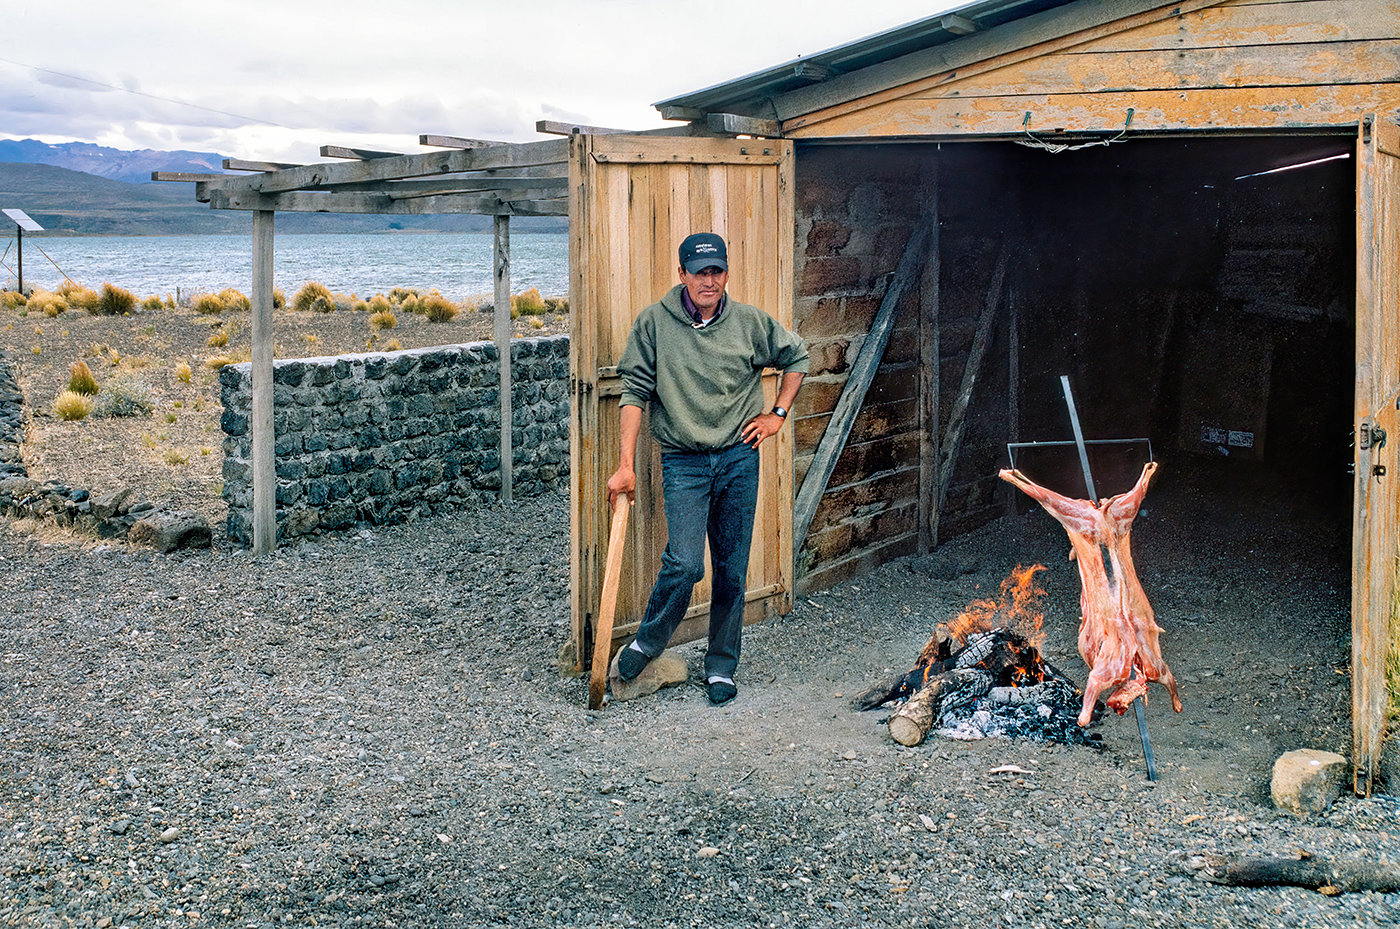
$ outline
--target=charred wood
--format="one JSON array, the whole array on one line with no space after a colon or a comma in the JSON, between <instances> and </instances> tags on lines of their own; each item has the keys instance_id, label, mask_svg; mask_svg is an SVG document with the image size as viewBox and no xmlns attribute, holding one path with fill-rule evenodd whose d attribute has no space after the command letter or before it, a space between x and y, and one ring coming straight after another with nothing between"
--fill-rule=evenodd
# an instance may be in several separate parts
<instances>
[{"instance_id":1,"label":"charred wood","mask_svg":"<svg viewBox=\"0 0 1400 929\"><path fill-rule=\"evenodd\" d=\"M1285 885L1304 887L1328 894L1361 891L1393 892L1400 889L1400 866L1384 860L1368 861L1315 858L1303 851L1291 857L1253 857L1241 855L1207 855L1198 876L1218 884L1252 887Z\"/></svg>"}]
</instances>

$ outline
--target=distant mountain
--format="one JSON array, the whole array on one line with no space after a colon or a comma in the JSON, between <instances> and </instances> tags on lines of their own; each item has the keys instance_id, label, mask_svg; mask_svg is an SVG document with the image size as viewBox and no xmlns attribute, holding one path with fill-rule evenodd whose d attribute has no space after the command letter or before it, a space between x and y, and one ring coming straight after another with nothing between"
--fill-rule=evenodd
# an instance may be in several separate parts
<instances>
[{"instance_id":1,"label":"distant mountain","mask_svg":"<svg viewBox=\"0 0 1400 929\"><path fill-rule=\"evenodd\" d=\"M45 234L90 235L177 235L251 232L251 216L243 211L213 210L194 199L194 186L188 183L132 183L47 164L3 162L5 142L0 141L0 208L21 208L45 228ZM468 215L388 215L279 213L276 220L278 233L423 231L428 232L480 232L492 229L492 217ZM521 217L511 225L521 231L546 232L568 231L566 219ZM160 170L190 170L208 173L209 168L192 163L182 166L161 160ZM6 219L0 222L0 240L14 233ZM119 153L125 155L169 156L197 153Z\"/></svg>"},{"instance_id":2,"label":"distant mountain","mask_svg":"<svg viewBox=\"0 0 1400 929\"><path fill-rule=\"evenodd\" d=\"M50 144L31 139L0 139L0 162L51 165L114 180L149 185L152 171L175 171L205 173L226 173L221 166L224 156L209 152L145 150L129 151L80 142Z\"/></svg>"}]
</instances>

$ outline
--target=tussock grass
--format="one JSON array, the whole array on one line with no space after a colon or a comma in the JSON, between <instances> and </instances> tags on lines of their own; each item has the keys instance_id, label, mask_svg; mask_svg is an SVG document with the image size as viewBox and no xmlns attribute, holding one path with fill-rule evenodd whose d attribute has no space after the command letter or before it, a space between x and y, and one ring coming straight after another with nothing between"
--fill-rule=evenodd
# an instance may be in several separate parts
<instances>
[{"instance_id":1,"label":"tussock grass","mask_svg":"<svg viewBox=\"0 0 1400 929\"><path fill-rule=\"evenodd\" d=\"M46 316L53 318L68 309L68 302L61 294L45 291L35 291L33 295L29 298L27 306L30 311L41 312Z\"/></svg>"},{"instance_id":2,"label":"tussock grass","mask_svg":"<svg viewBox=\"0 0 1400 929\"><path fill-rule=\"evenodd\" d=\"M398 351L402 350L403 346L397 338L392 338L382 346L382 350L387 352L394 351Z\"/></svg>"},{"instance_id":3,"label":"tussock grass","mask_svg":"<svg viewBox=\"0 0 1400 929\"><path fill-rule=\"evenodd\" d=\"M71 366L68 387L69 391L79 394L90 396L98 393L99 388L95 378L89 366L83 361L80 360Z\"/></svg>"},{"instance_id":4,"label":"tussock grass","mask_svg":"<svg viewBox=\"0 0 1400 929\"><path fill-rule=\"evenodd\" d=\"M162 456L166 464L173 466L183 466L189 463L190 456L188 452L173 449L169 449Z\"/></svg>"},{"instance_id":5,"label":"tussock grass","mask_svg":"<svg viewBox=\"0 0 1400 929\"><path fill-rule=\"evenodd\" d=\"M511 305L512 319L521 315L540 315L546 311L546 305L544 299L537 288L529 288L521 293L511 297Z\"/></svg>"},{"instance_id":6,"label":"tussock grass","mask_svg":"<svg viewBox=\"0 0 1400 929\"><path fill-rule=\"evenodd\" d=\"M335 297L326 286L314 281L310 281L305 284L296 292L291 301L290 306L294 311L310 311L329 312L335 309Z\"/></svg>"},{"instance_id":7,"label":"tussock grass","mask_svg":"<svg viewBox=\"0 0 1400 929\"><path fill-rule=\"evenodd\" d=\"M197 313L209 315L216 315L222 313L225 309L225 304L216 294L208 293L202 293L194 297L191 303L191 308Z\"/></svg>"},{"instance_id":8,"label":"tussock grass","mask_svg":"<svg viewBox=\"0 0 1400 929\"><path fill-rule=\"evenodd\" d=\"M93 404L91 398L83 394L70 390L65 390L54 399L52 407L54 414L60 419L66 421L77 421L85 418L92 412Z\"/></svg>"},{"instance_id":9,"label":"tussock grass","mask_svg":"<svg viewBox=\"0 0 1400 929\"><path fill-rule=\"evenodd\" d=\"M149 295L142 299L140 305L142 310L149 312L159 311L165 307L165 302L161 297L154 295Z\"/></svg>"},{"instance_id":10,"label":"tussock grass","mask_svg":"<svg viewBox=\"0 0 1400 929\"><path fill-rule=\"evenodd\" d=\"M369 325L376 330L386 330L395 328L397 324L397 318L391 310L385 309L373 313L369 318Z\"/></svg>"},{"instance_id":11,"label":"tussock grass","mask_svg":"<svg viewBox=\"0 0 1400 929\"><path fill-rule=\"evenodd\" d=\"M387 298L390 302L396 305L401 305L413 298L420 296L420 291L412 288L396 287L389 291Z\"/></svg>"},{"instance_id":12,"label":"tussock grass","mask_svg":"<svg viewBox=\"0 0 1400 929\"><path fill-rule=\"evenodd\" d=\"M236 289L232 288L227 288L220 291L217 295L226 310L247 312L251 310L251 301L249 297Z\"/></svg>"},{"instance_id":13,"label":"tussock grass","mask_svg":"<svg viewBox=\"0 0 1400 929\"><path fill-rule=\"evenodd\" d=\"M104 282L95 304L86 307L91 314L113 316L130 314L136 310L138 304L137 297L130 291Z\"/></svg>"},{"instance_id":14,"label":"tussock grass","mask_svg":"<svg viewBox=\"0 0 1400 929\"><path fill-rule=\"evenodd\" d=\"M10 309L14 309L25 306L28 301L24 294L17 291L0 291L0 307Z\"/></svg>"},{"instance_id":15,"label":"tussock grass","mask_svg":"<svg viewBox=\"0 0 1400 929\"><path fill-rule=\"evenodd\" d=\"M65 299L69 307L86 310L94 313L98 312L96 309L102 297L98 292L70 280L66 280L58 288L56 292Z\"/></svg>"},{"instance_id":16,"label":"tussock grass","mask_svg":"<svg viewBox=\"0 0 1400 929\"><path fill-rule=\"evenodd\" d=\"M433 292L418 299L419 311L431 322L448 322L455 318L459 311L458 306L437 292Z\"/></svg>"},{"instance_id":17,"label":"tussock grass","mask_svg":"<svg viewBox=\"0 0 1400 929\"><path fill-rule=\"evenodd\" d=\"M229 341L229 334L227 330L220 330L212 335L207 341L207 345L211 347L224 347L228 345Z\"/></svg>"},{"instance_id":18,"label":"tussock grass","mask_svg":"<svg viewBox=\"0 0 1400 929\"><path fill-rule=\"evenodd\" d=\"M369 310L374 313L392 311L394 305L384 294L375 294L368 302Z\"/></svg>"},{"instance_id":19,"label":"tussock grass","mask_svg":"<svg viewBox=\"0 0 1400 929\"><path fill-rule=\"evenodd\" d=\"M285 292L282 288L274 288L273 295L273 310L285 308L287 304L287 300Z\"/></svg>"}]
</instances>

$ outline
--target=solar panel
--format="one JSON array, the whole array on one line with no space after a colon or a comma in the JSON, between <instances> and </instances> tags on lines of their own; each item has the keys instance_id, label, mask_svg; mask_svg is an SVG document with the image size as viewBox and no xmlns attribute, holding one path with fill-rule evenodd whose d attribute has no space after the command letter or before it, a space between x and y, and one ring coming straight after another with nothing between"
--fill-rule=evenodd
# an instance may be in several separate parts
<instances>
[{"instance_id":1,"label":"solar panel","mask_svg":"<svg viewBox=\"0 0 1400 929\"><path fill-rule=\"evenodd\" d=\"M33 232L44 231L42 227L22 210L18 209L2 209L1 212L12 220L23 230Z\"/></svg>"}]
</instances>

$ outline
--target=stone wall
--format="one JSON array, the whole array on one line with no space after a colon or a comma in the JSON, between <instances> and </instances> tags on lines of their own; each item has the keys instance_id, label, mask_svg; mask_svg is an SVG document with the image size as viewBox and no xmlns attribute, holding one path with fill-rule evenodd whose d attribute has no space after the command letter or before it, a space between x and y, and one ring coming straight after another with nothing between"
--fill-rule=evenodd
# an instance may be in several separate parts
<instances>
[{"instance_id":1,"label":"stone wall","mask_svg":"<svg viewBox=\"0 0 1400 929\"><path fill-rule=\"evenodd\" d=\"M404 351L278 361L274 365L274 416L278 536L283 539L365 523L390 523L496 499L501 485L499 450L499 365L494 343L481 342ZM512 341L513 493L527 496L560 486L569 472L569 344L567 336ZM221 373L225 451L223 496L229 507L228 534L234 541L250 542L252 509L250 408L251 396L250 363L225 367Z\"/></svg>"}]
</instances>

